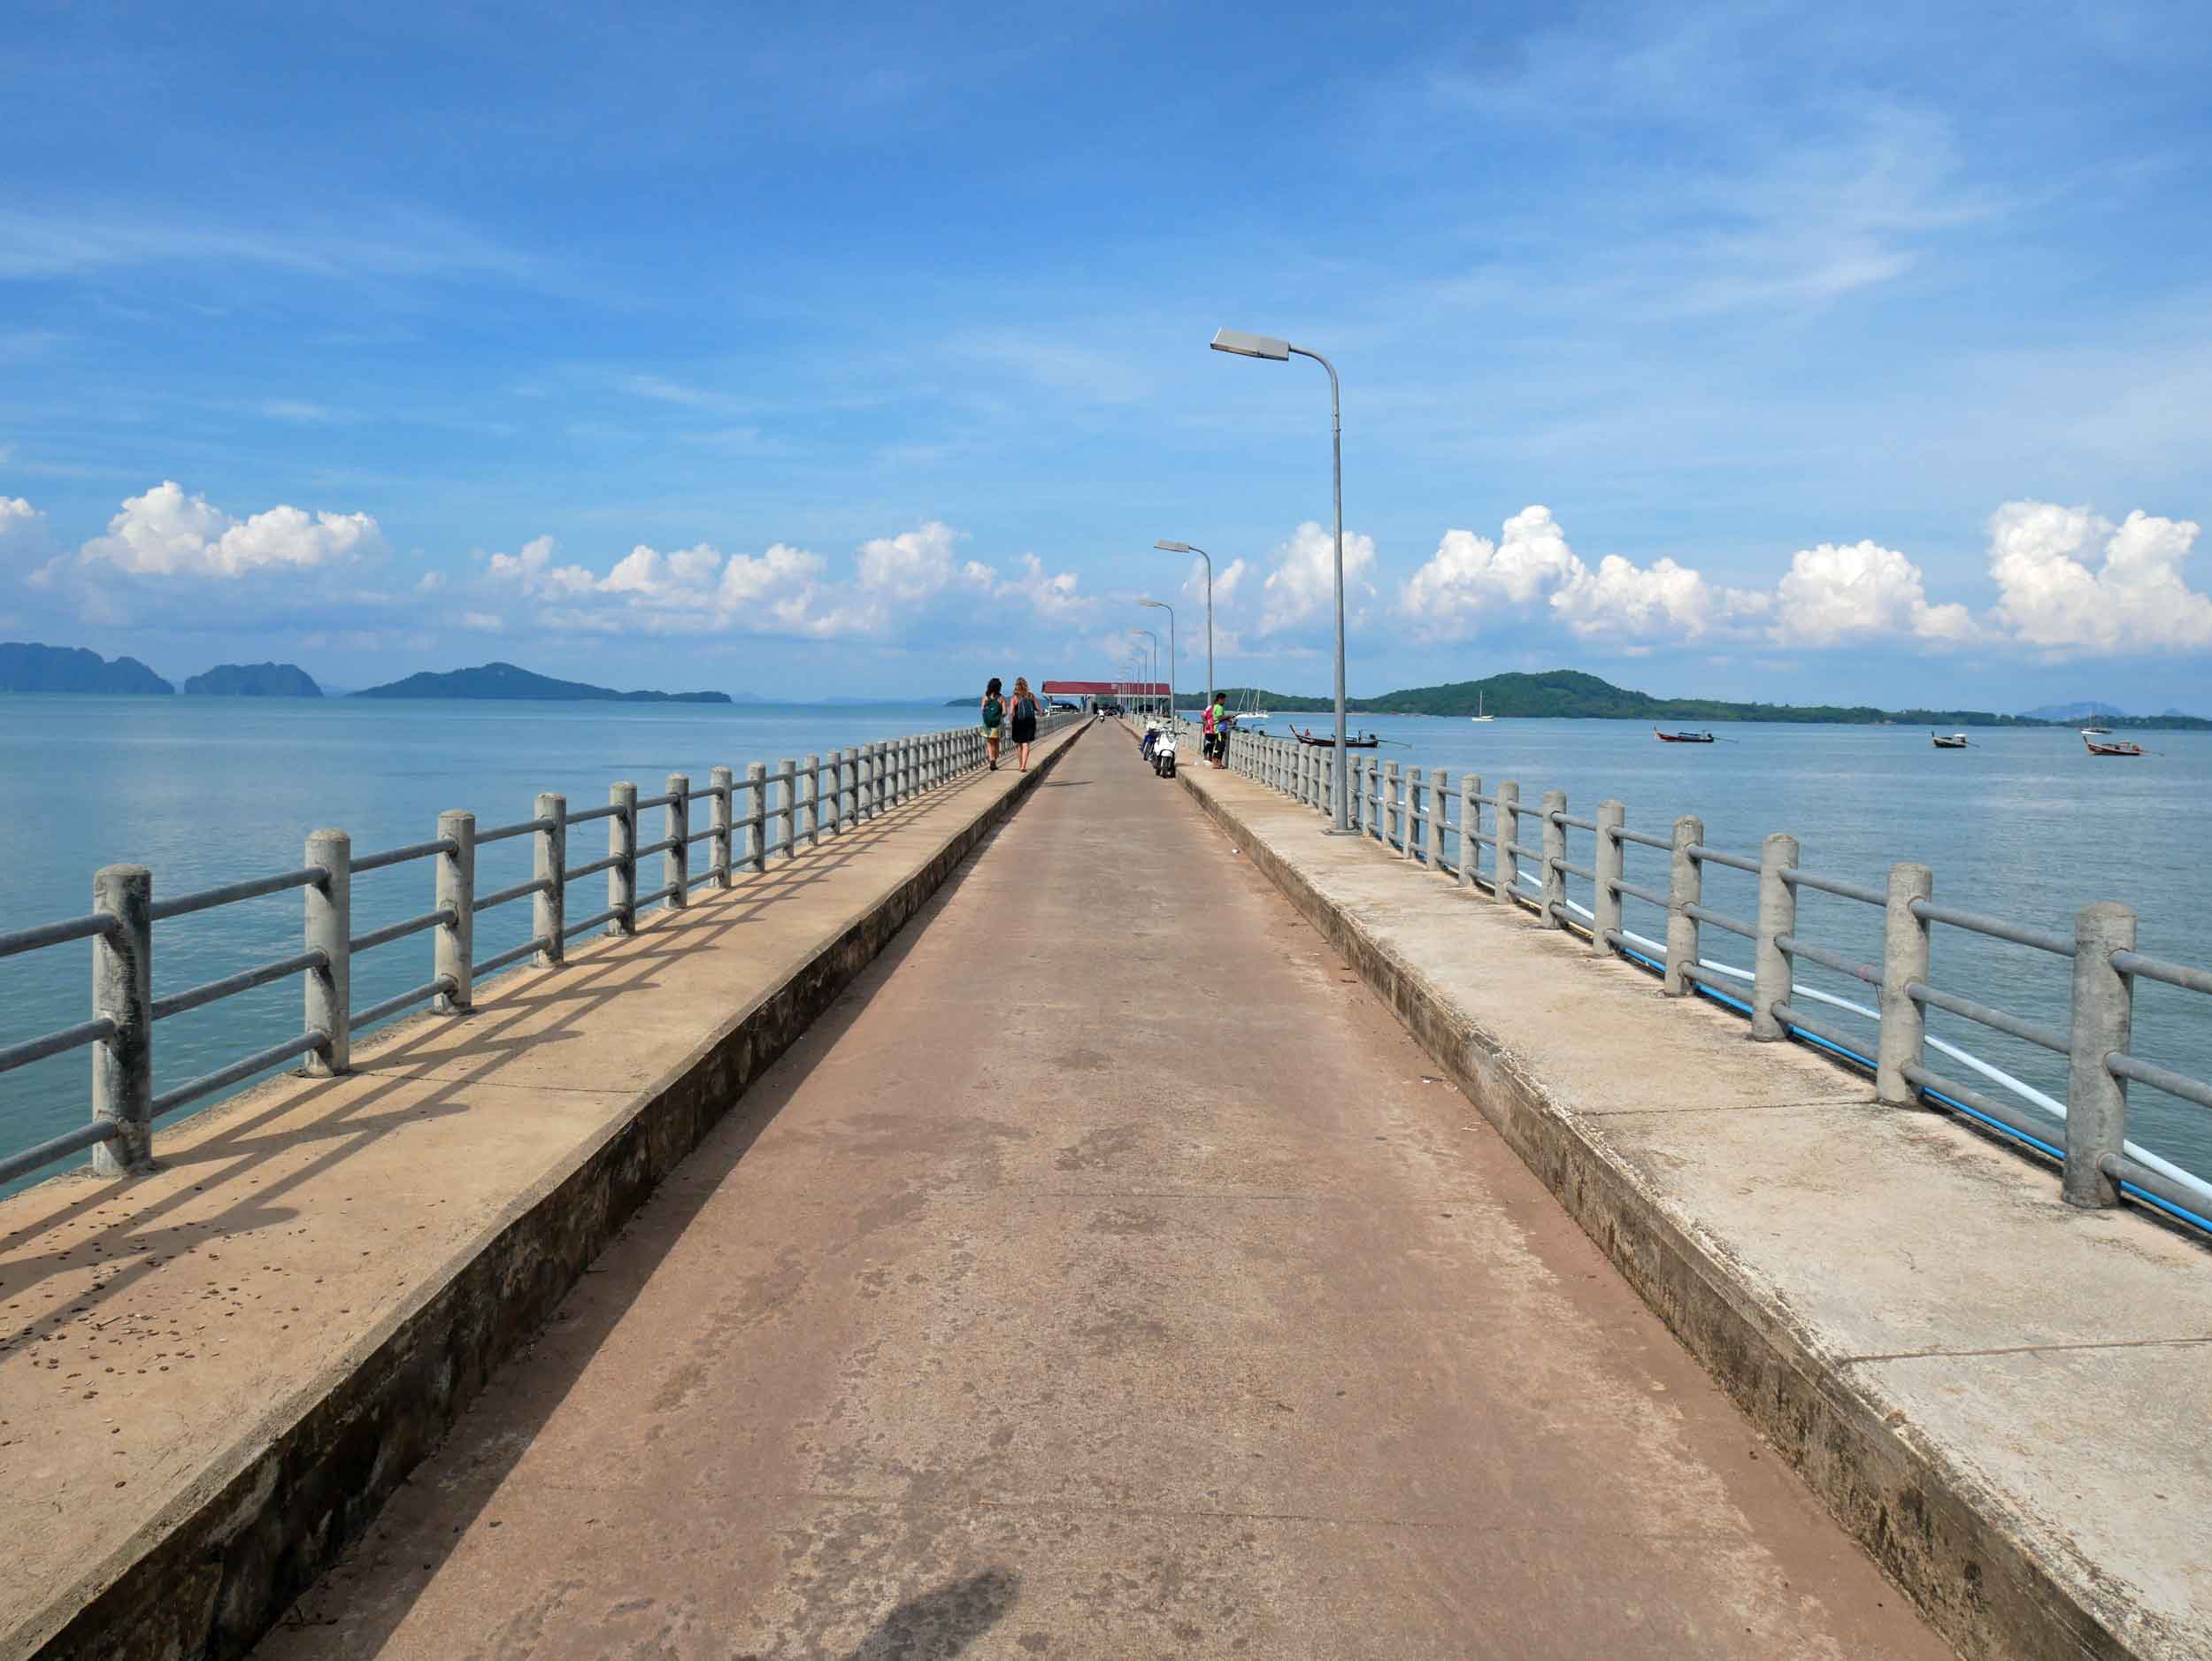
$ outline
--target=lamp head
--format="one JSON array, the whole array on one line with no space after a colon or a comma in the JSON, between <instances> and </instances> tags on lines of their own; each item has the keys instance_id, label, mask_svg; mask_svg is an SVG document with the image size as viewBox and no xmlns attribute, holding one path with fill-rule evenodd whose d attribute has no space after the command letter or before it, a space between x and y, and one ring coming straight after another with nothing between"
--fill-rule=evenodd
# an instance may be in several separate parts
<instances>
[{"instance_id":1,"label":"lamp head","mask_svg":"<svg viewBox=\"0 0 2212 1661\"><path fill-rule=\"evenodd\" d=\"M1192 546L1187 542L1163 540L1155 542L1156 550L1175 553L1188 553L1194 551Z\"/></svg>"},{"instance_id":2,"label":"lamp head","mask_svg":"<svg viewBox=\"0 0 2212 1661\"><path fill-rule=\"evenodd\" d=\"M1221 327L1210 343L1210 349L1253 358L1286 362L1291 348L1286 341Z\"/></svg>"}]
</instances>

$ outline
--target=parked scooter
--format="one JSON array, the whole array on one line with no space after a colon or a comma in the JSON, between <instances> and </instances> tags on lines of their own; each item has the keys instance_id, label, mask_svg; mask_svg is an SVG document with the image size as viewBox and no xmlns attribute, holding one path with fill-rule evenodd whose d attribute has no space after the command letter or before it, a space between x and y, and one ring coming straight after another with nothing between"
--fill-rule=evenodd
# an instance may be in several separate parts
<instances>
[{"instance_id":1,"label":"parked scooter","mask_svg":"<svg viewBox=\"0 0 2212 1661\"><path fill-rule=\"evenodd\" d=\"M1176 775L1177 757L1177 735L1171 728L1161 732L1153 745L1150 758L1156 773L1162 778L1172 778Z\"/></svg>"}]
</instances>

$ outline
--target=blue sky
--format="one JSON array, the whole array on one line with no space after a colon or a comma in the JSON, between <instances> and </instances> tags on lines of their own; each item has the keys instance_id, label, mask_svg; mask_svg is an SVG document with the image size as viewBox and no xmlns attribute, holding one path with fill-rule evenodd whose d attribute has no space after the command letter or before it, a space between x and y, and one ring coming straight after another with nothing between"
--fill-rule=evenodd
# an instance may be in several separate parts
<instances>
[{"instance_id":1,"label":"blue sky","mask_svg":"<svg viewBox=\"0 0 2212 1661\"><path fill-rule=\"evenodd\" d=\"M1566 665L1664 692L2023 705L2083 696L2212 712L2212 558L2199 547L2212 407L2212 108L2203 96L2212 26L2185 4L1393 8L462 8L23 4L0 28L0 634L130 652L177 678L219 660L290 658L339 686L498 657L589 680L798 695L959 691L983 673L1113 674L1144 592L1177 601L1193 686L1197 592L1160 536L1214 551L1219 678L1299 690L1326 685L1327 403L1320 370L1208 353L1218 325L1283 335L1330 353L1344 376L1355 690Z\"/></svg>"}]
</instances>

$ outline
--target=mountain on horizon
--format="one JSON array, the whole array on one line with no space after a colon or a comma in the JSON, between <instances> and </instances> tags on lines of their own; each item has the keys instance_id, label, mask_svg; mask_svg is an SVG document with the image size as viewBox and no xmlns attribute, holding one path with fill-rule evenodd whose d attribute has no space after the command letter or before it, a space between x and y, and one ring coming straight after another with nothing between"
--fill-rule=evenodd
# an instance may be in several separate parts
<instances>
[{"instance_id":1,"label":"mountain on horizon","mask_svg":"<svg viewBox=\"0 0 2212 1661\"><path fill-rule=\"evenodd\" d=\"M2084 700L2073 703L2047 705L2020 712L2023 719L2058 722L2070 722L2095 718L2124 718L2128 712L2114 705L2096 700ZM2180 711L2168 711L2167 715L2179 715Z\"/></svg>"},{"instance_id":2,"label":"mountain on horizon","mask_svg":"<svg viewBox=\"0 0 2212 1661\"><path fill-rule=\"evenodd\" d=\"M365 688L352 695L356 697L379 699L428 698L554 701L558 700L730 704L730 695L718 691L672 693L651 690L628 692L544 676L503 661L444 673L421 672L391 683Z\"/></svg>"},{"instance_id":3,"label":"mountain on horizon","mask_svg":"<svg viewBox=\"0 0 2212 1661\"><path fill-rule=\"evenodd\" d=\"M174 687L139 660L124 655L109 661L88 649L56 647L35 642L0 642L0 692L29 693L108 693L173 695Z\"/></svg>"}]
</instances>

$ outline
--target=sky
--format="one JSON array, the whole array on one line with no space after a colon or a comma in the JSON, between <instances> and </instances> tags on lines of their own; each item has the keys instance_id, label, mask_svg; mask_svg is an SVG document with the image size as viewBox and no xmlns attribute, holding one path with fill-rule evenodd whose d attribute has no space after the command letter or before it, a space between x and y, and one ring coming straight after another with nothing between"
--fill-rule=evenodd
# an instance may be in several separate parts
<instances>
[{"instance_id":1,"label":"sky","mask_svg":"<svg viewBox=\"0 0 2212 1661\"><path fill-rule=\"evenodd\" d=\"M1354 693L1564 666L1663 694L2016 709L2085 697L2211 714L2212 434L2212 16L2197 4L1499 4L1484 7L195 5L16 2L0 31L0 635L134 655L175 680L221 661L289 660L341 688L495 659L603 683L803 697L957 694L991 673L1111 679L1171 603L1181 686L1203 685L1203 567L1152 547L1168 538L1210 550L1216 680L1315 693L1331 683L1330 388L1321 367L1209 352L1225 324L1322 351L1341 374L1349 678Z\"/></svg>"}]
</instances>

